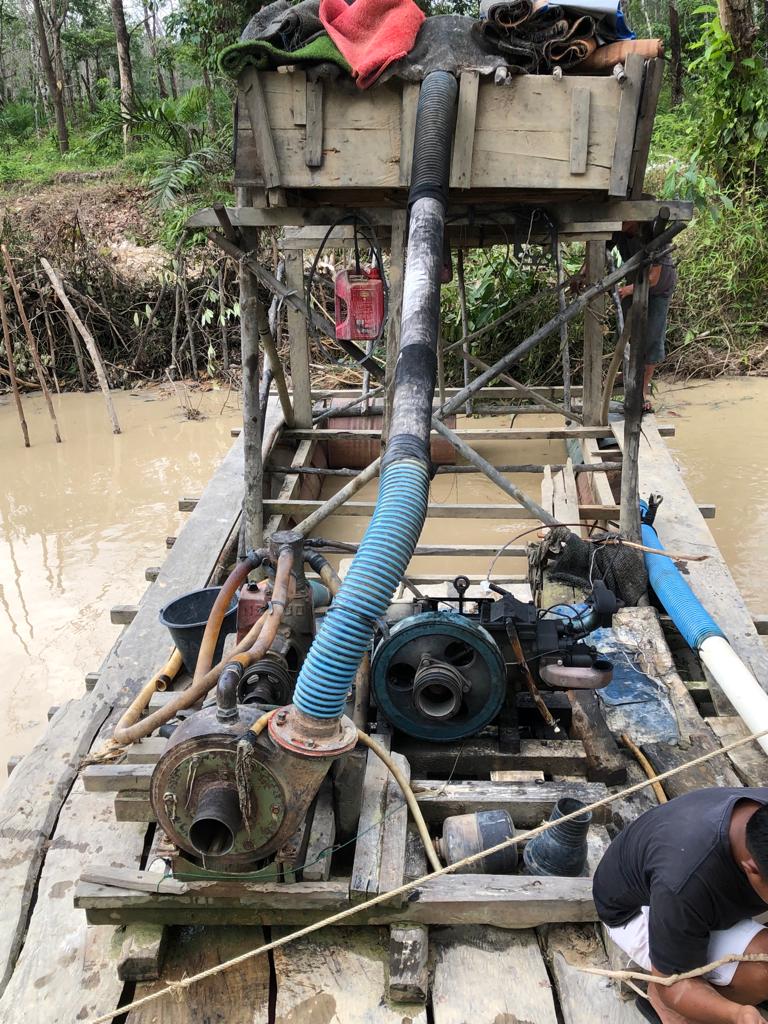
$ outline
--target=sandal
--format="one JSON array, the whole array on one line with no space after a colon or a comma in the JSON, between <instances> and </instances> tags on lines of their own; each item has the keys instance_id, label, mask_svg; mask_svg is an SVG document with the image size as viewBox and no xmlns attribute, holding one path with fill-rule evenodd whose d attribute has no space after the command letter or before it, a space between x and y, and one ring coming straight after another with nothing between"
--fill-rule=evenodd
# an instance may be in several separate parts
<instances>
[{"instance_id":1,"label":"sandal","mask_svg":"<svg viewBox=\"0 0 768 1024\"><path fill-rule=\"evenodd\" d=\"M638 1012L649 1024L662 1024L661 1019L656 1012L647 998L642 998L638 997L635 1001L635 1005Z\"/></svg>"}]
</instances>

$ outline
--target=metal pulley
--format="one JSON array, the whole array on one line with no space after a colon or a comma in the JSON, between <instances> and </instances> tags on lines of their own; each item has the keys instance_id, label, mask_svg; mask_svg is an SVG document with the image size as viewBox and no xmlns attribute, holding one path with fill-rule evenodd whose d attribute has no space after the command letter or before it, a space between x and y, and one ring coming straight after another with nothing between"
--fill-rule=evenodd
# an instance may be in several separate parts
<instances>
[{"instance_id":1,"label":"metal pulley","mask_svg":"<svg viewBox=\"0 0 768 1024\"><path fill-rule=\"evenodd\" d=\"M398 623L376 647L372 663L372 688L377 703L389 721L397 728L414 737L445 742L475 734L492 721L501 709L507 691L504 661L497 645L489 633L474 621L452 612L434 611L412 616Z\"/></svg>"}]
</instances>

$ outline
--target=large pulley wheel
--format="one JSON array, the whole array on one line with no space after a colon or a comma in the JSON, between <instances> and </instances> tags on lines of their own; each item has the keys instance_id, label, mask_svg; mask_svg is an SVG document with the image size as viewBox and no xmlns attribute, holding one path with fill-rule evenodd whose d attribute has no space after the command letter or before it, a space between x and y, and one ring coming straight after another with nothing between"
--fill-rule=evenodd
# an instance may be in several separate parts
<instances>
[{"instance_id":1,"label":"large pulley wheel","mask_svg":"<svg viewBox=\"0 0 768 1024\"><path fill-rule=\"evenodd\" d=\"M445 742L473 735L490 723L500 711L505 697L506 679L504 662L498 647L488 632L476 623L454 613L439 611L412 616L398 623L376 648L372 664L372 687L377 704L395 727L414 737Z\"/></svg>"}]
</instances>

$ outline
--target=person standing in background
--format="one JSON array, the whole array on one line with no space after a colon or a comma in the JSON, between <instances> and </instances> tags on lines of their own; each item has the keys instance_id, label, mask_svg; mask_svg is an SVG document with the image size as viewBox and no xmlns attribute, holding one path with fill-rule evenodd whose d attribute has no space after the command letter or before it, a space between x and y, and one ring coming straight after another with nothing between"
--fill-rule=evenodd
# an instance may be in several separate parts
<instances>
[{"instance_id":1,"label":"person standing in background","mask_svg":"<svg viewBox=\"0 0 768 1024\"><path fill-rule=\"evenodd\" d=\"M665 343L669 306L677 281L677 271L670 252L654 255L649 272L649 294L646 333L645 368L643 384L643 412L654 412L651 397L651 382L656 368L666 355ZM615 234L612 241L624 263L642 247L639 222L628 221L623 223L621 232ZM626 318L629 312L634 291L634 275L630 275L630 281L618 289Z\"/></svg>"}]
</instances>

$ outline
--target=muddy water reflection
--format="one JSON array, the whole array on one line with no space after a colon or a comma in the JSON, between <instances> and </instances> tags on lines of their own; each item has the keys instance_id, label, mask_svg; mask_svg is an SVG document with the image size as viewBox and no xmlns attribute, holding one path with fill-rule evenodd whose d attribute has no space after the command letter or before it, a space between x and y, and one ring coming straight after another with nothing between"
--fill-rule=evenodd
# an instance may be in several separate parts
<instances>
[{"instance_id":1,"label":"muddy water reflection","mask_svg":"<svg viewBox=\"0 0 768 1024\"><path fill-rule=\"evenodd\" d=\"M768 401L768 378L735 378L694 384L684 388L673 385L662 389L657 405L658 419L675 424L676 436L667 442L679 461L689 489L696 500L717 505L716 518L708 524L751 610L762 614L768 605Z\"/></svg>"},{"instance_id":2,"label":"muddy water reflection","mask_svg":"<svg viewBox=\"0 0 768 1024\"><path fill-rule=\"evenodd\" d=\"M191 398L207 418L195 421L184 418L174 397L156 391L114 395L123 435L111 435L101 395L64 395L55 400L64 441L54 445L45 407L39 396L24 400L32 447L24 450L13 404L6 398L0 400L0 644L3 676L0 692L0 786L7 756L28 751L44 729L47 709L84 692L84 673L97 669L119 632L109 621L110 606L137 602L145 588L144 567L162 562L166 553L164 537L177 533L185 517L175 509L179 496L199 494L217 463L231 445L230 428L239 422L238 400L233 395L221 415L225 391Z\"/></svg>"}]
</instances>

